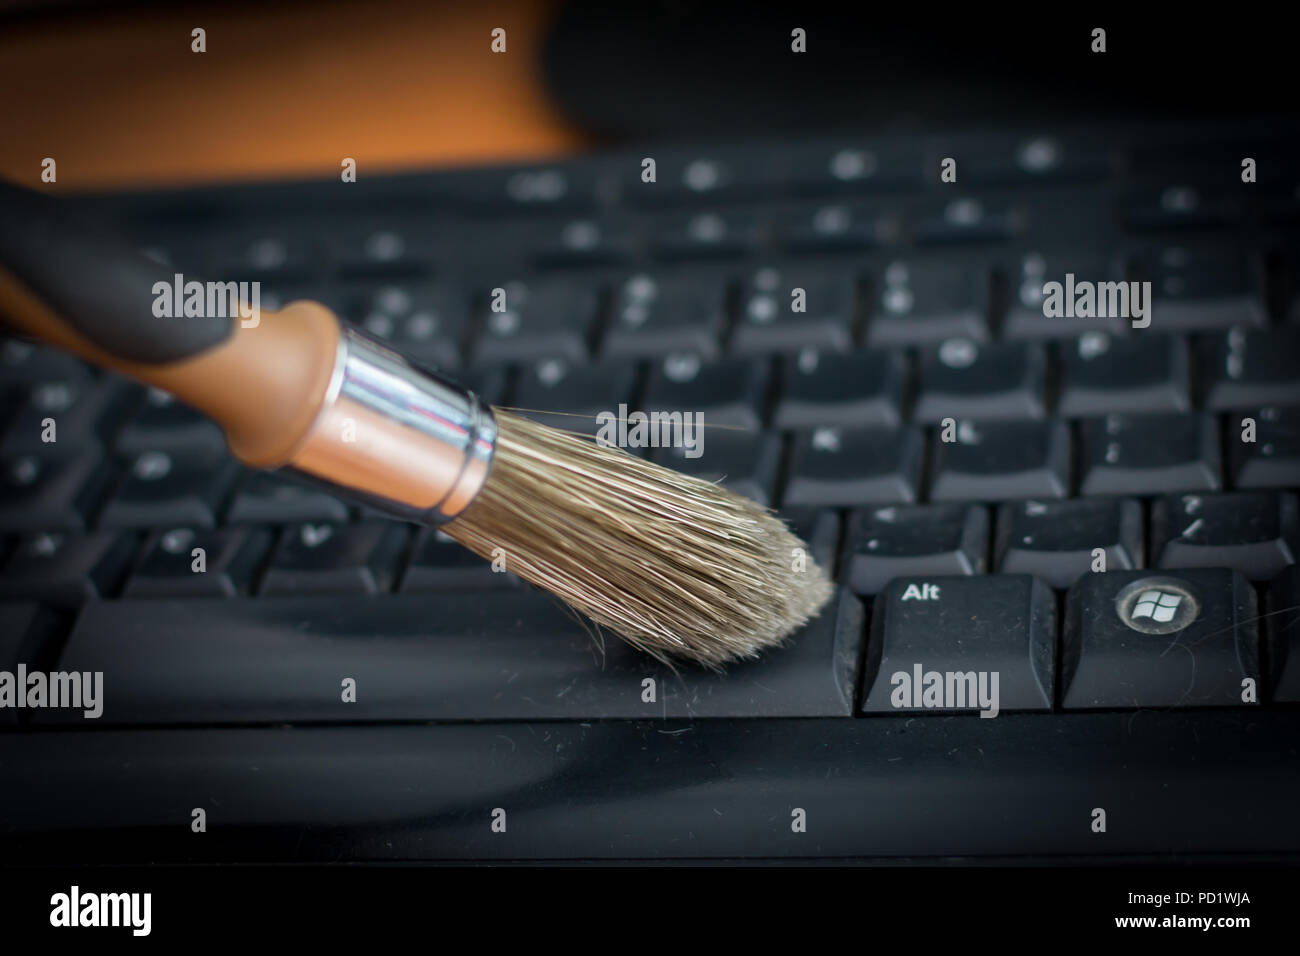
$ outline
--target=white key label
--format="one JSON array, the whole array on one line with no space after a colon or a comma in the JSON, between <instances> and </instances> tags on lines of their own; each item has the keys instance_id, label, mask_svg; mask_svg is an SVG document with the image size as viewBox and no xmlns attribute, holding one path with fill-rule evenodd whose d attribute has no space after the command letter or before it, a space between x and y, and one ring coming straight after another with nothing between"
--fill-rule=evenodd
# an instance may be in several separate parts
<instances>
[{"instance_id":1,"label":"white key label","mask_svg":"<svg viewBox=\"0 0 1300 956\"><path fill-rule=\"evenodd\" d=\"M909 584L902 595L901 600L906 601L912 600L921 601L939 600L940 594L939 586L928 583Z\"/></svg>"}]
</instances>

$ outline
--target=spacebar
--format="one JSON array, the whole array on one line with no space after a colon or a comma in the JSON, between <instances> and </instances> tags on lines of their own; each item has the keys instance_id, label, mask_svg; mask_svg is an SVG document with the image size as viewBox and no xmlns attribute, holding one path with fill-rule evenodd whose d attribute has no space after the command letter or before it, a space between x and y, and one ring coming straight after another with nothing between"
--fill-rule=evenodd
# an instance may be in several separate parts
<instances>
[{"instance_id":1,"label":"spacebar","mask_svg":"<svg viewBox=\"0 0 1300 956\"><path fill-rule=\"evenodd\" d=\"M549 596L538 592L445 595L400 595L113 601L87 604L76 621L57 663L59 671L102 672L102 716L88 720L80 708L30 710L36 723L76 724L87 729L118 724L153 725L769 716L850 716L858 647L863 631L861 605L844 593L791 643L758 661L732 666L725 677L684 665L677 674L606 634L603 651L586 628Z\"/></svg>"},{"instance_id":2,"label":"spacebar","mask_svg":"<svg viewBox=\"0 0 1300 956\"><path fill-rule=\"evenodd\" d=\"M1299 854L1300 710L1142 711L959 718L677 722L633 721L340 726L0 733L0 767L7 785L0 797L0 841L6 862L258 862L789 857L1067 857L1073 862L1132 854L1182 864L1200 854ZM188 824L192 806L211 807L213 839L195 838ZM807 832L791 827L796 808L806 812ZM1109 826L1099 833L1095 808L1104 808Z\"/></svg>"}]
</instances>

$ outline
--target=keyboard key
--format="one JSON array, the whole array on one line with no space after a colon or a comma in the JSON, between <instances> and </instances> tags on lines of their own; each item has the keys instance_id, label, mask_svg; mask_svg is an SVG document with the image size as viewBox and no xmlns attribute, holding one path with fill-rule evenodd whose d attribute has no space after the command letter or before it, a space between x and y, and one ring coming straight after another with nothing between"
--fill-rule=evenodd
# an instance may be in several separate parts
<instances>
[{"instance_id":1,"label":"keyboard key","mask_svg":"<svg viewBox=\"0 0 1300 956\"><path fill-rule=\"evenodd\" d=\"M867 595L880 593L893 578L944 575L981 574L985 571L989 537L989 515L984 507L961 505L929 505L905 507L891 506L860 510L851 514L846 528L843 576L845 583L856 593Z\"/></svg>"},{"instance_id":2,"label":"keyboard key","mask_svg":"<svg viewBox=\"0 0 1300 956\"><path fill-rule=\"evenodd\" d=\"M987 318L990 296L988 275L968 267L934 263L911 263L899 261L891 264L884 270L881 283L877 286L875 307L868 316L866 344L883 348L938 343L951 338L966 338L979 343L988 341L990 336Z\"/></svg>"},{"instance_id":3,"label":"keyboard key","mask_svg":"<svg viewBox=\"0 0 1300 956\"><path fill-rule=\"evenodd\" d=\"M463 170L450 177L432 177L426 181L430 198L439 203L477 213L508 214L554 212L561 209L590 208L596 203L599 177L589 165L581 161L567 165L524 166L505 169L492 168Z\"/></svg>"},{"instance_id":4,"label":"keyboard key","mask_svg":"<svg viewBox=\"0 0 1300 956\"><path fill-rule=\"evenodd\" d=\"M9 425L16 418L20 404L26 400L26 390L21 386L0 380L0 436L7 432Z\"/></svg>"},{"instance_id":5,"label":"keyboard key","mask_svg":"<svg viewBox=\"0 0 1300 956\"><path fill-rule=\"evenodd\" d=\"M490 405L505 405L510 389L510 373L507 366L499 365L495 366L460 370L455 373L454 380L474 392L483 403Z\"/></svg>"},{"instance_id":6,"label":"keyboard key","mask_svg":"<svg viewBox=\"0 0 1300 956\"><path fill-rule=\"evenodd\" d=\"M774 427L783 430L823 427L896 426L900 424L906 361L900 352L867 351L848 355L823 354L815 350L803 350L798 355L784 359L781 364L783 388L775 413Z\"/></svg>"},{"instance_id":7,"label":"keyboard key","mask_svg":"<svg viewBox=\"0 0 1300 956\"><path fill-rule=\"evenodd\" d=\"M969 339L955 338L925 352L921 358L920 395L913 415L919 423L933 423L959 415L964 419L998 420L1043 418L1046 413L1044 397L1046 356L1041 346L999 344L982 346Z\"/></svg>"},{"instance_id":8,"label":"keyboard key","mask_svg":"<svg viewBox=\"0 0 1300 956\"><path fill-rule=\"evenodd\" d=\"M346 315L368 333L387 342L389 346L417 363L441 369L459 369L463 359L461 347L467 334L469 311L464 295L446 285L423 282L392 283L353 287L342 294Z\"/></svg>"},{"instance_id":9,"label":"keyboard key","mask_svg":"<svg viewBox=\"0 0 1300 956\"><path fill-rule=\"evenodd\" d=\"M878 206L851 202L835 202L798 209L778 215L775 226L778 242L793 252L831 252L875 247L896 240L900 228L897 218L883 214Z\"/></svg>"},{"instance_id":10,"label":"keyboard key","mask_svg":"<svg viewBox=\"0 0 1300 956\"><path fill-rule=\"evenodd\" d=\"M349 222L346 227L330 230L328 255L335 270L345 275L415 275L426 273L432 268L437 257L433 234L426 223L398 220L374 220L366 222Z\"/></svg>"},{"instance_id":11,"label":"keyboard key","mask_svg":"<svg viewBox=\"0 0 1300 956\"><path fill-rule=\"evenodd\" d=\"M534 258L539 265L550 266L615 264L630 260L638 253L639 241L632 223L623 216L607 215L599 219L587 218L571 218L537 225L538 236Z\"/></svg>"},{"instance_id":12,"label":"keyboard key","mask_svg":"<svg viewBox=\"0 0 1300 956\"><path fill-rule=\"evenodd\" d=\"M668 204L697 204L715 199L759 198L769 196L785 182L779 156L766 152L723 148L707 151L673 149L657 151L654 183L642 181L640 163L635 167L634 176L625 185L625 193L631 202L655 208Z\"/></svg>"},{"instance_id":13,"label":"keyboard key","mask_svg":"<svg viewBox=\"0 0 1300 956\"><path fill-rule=\"evenodd\" d=\"M755 355L773 352L795 352L805 347L835 353L851 349L856 305L856 285L852 276L845 273L780 270L766 266L754 272L748 281L741 300L740 315L730 342L730 352L740 355Z\"/></svg>"},{"instance_id":14,"label":"keyboard key","mask_svg":"<svg viewBox=\"0 0 1300 956\"><path fill-rule=\"evenodd\" d=\"M98 524L103 529L156 527L162 525L210 528L216 524L216 516L238 472L238 467L231 458L221 457L181 456L158 450L142 452L135 458L122 482L104 508Z\"/></svg>"},{"instance_id":15,"label":"keyboard key","mask_svg":"<svg viewBox=\"0 0 1300 956\"><path fill-rule=\"evenodd\" d=\"M1002 504L997 511L996 568L1003 573L1032 573L1055 589L1068 589L1080 575L1097 570L1123 570L1141 566L1143 555L1143 517L1140 504L1133 499L1101 498L1060 501L1030 501Z\"/></svg>"},{"instance_id":16,"label":"keyboard key","mask_svg":"<svg viewBox=\"0 0 1300 956\"><path fill-rule=\"evenodd\" d=\"M425 301L427 296L440 290L446 292L443 287L424 280L383 280L354 281L338 284L335 294L338 303L337 310L346 320L360 325L371 313L397 318L411 314Z\"/></svg>"},{"instance_id":17,"label":"keyboard key","mask_svg":"<svg viewBox=\"0 0 1300 956\"><path fill-rule=\"evenodd\" d=\"M106 531L81 535L42 533L26 536L9 556L0 575L0 599L37 600L61 607L74 607L85 601L113 596L138 545L134 535L117 535Z\"/></svg>"},{"instance_id":18,"label":"keyboard key","mask_svg":"<svg viewBox=\"0 0 1300 956\"><path fill-rule=\"evenodd\" d=\"M640 358L661 356L673 353L692 353L710 361L719 354L719 342L726 320L726 279L712 272L664 277L639 274L629 279L618 288L610 323L603 345L603 355L607 358Z\"/></svg>"},{"instance_id":19,"label":"keyboard key","mask_svg":"<svg viewBox=\"0 0 1300 956\"><path fill-rule=\"evenodd\" d=\"M1272 406L1235 416L1228 416L1226 422L1228 456L1235 486L1241 488L1300 487L1300 408L1277 408Z\"/></svg>"},{"instance_id":20,"label":"keyboard key","mask_svg":"<svg viewBox=\"0 0 1300 956\"><path fill-rule=\"evenodd\" d=\"M268 548L271 535L267 530L233 528L214 531L189 528L174 528L152 534L146 544L142 558L123 590L124 597L217 597L248 593L250 582Z\"/></svg>"},{"instance_id":21,"label":"keyboard key","mask_svg":"<svg viewBox=\"0 0 1300 956\"><path fill-rule=\"evenodd\" d=\"M560 359L542 359L523 370L514 403L520 414L555 428L594 435L601 426L598 416L603 412L619 416L624 414L636 391L637 371L635 364L628 361L600 363L576 367Z\"/></svg>"},{"instance_id":22,"label":"keyboard key","mask_svg":"<svg viewBox=\"0 0 1300 956\"><path fill-rule=\"evenodd\" d=\"M561 358L571 362L586 362L592 326L596 319L597 296L594 290L554 279L531 283L511 282L499 287L506 294L498 300L495 293L489 293L486 307L480 315L481 328L474 350L474 361L480 364L527 361L539 358ZM493 307L497 300L505 304L501 311Z\"/></svg>"},{"instance_id":23,"label":"keyboard key","mask_svg":"<svg viewBox=\"0 0 1300 956\"><path fill-rule=\"evenodd\" d=\"M288 230L275 227L260 229L250 227L241 229L234 233L214 238L215 247L223 251L216 258L215 270L219 278L245 282L250 277L297 277L309 275L315 271L322 259L319 238L307 227Z\"/></svg>"},{"instance_id":24,"label":"keyboard key","mask_svg":"<svg viewBox=\"0 0 1300 956\"><path fill-rule=\"evenodd\" d=\"M1136 495L1173 491L1214 491L1221 486L1217 429L1211 416L1147 415L1113 415L1080 422L1082 495Z\"/></svg>"},{"instance_id":25,"label":"keyboard key","mask_svg":"<svg viewBox=\"0 0 1300 956\"><path fill-rule=\"evenodd\" d=\"M176 455L195 454L212 456L222 454L226 447L225 435L214 422L160 390L150 388L138 409L119 433L114 443L114 451L121 456L134 458L148 451L164 451Z\"/></svg>"},{"instance_id":26,"label":"keyboard key","mask_svg":"<svg viewBox=\"0 0 1300 956\"><path fill-rule=\"evenodd\" d=\"M114 685L105 674L105 717L47 733L0 735L9 788L6 860L15 866L82 871L87 858L176 865L230 860L325 865L353 870L357 860L505 863L692 858L704 863L826 854L844 860L927 860L1090 857L1106 855L1167 861L1194 857L1286 861L1300 849L1292 814L1300 773L1287 757L1297 726L1293 708L1231 709L1206 713L1113 711L1052 717L1042 713L850 719L549 720L544 724L407 720L351 726L200 726L111 731ZM547 675L524 719L572 705L567 674ZM179 795L196 794L217 812L209 813L210 842L173 821L188 811ZM1095 833L1082 794L1098 794L1107 811L1108 833ZM1062 880L1026 872L1039 889L1031 898L1052 900ZM1254 891L1251 905L1205 909L1262 920ZM509 832L491 832L491 810L505 803ZM948 902L927 924L961 926ZM237 697L243 722L265 698ZM229 699L206 689L202 705L212 713ZM757 675L745 683L757 702L770 699ZM346 708L378 714L377 702L360 697ZM316 703L295 683L297 713ZM161 711L176 694L170 698L134 697ZM1166 908L1133 907L1157 919L1173 914ZM257 685L264 694L284 673L279 670ZM94 798L70 799L69 780ZM384 684L384 704L405 688ZM806 821L807 833L790 832L794 821Z\"/></svg>"},{"instance_id":27,"label":"keyboard key","mask_svg":"<svg viewBox=\"0 0 1300 956\"><path fill-rule=\"evenodd\" d=\"M1133 230L1150 231L1222 226L1238 219L1244 214L1245 203L1222 189L1208 188L1188 182L1167 183L1167 179L1159 185L1135 187L1124 199L1126 224ZM1228 168L1241 168L1235 163Z\"/></svg>"},{"instance_id":28,"label":"keyboard key","mask_svg":"<svg viewBox=\"0 0 1300 956\"><path fill-rule=\"evenodd\" d=\"M1222 131L1212 139L1187 135L1173 136L1130 148L1128 167L1143 182L1169 181L1210 184L1224 181L1226 171L1231 171L1233 180L1240 175L1242 158L1248 156L1258 158L1260 167L1267 167L1275 174L1285 170L1294 153L1293 134L1275 129L1248 132ZM1253 188L1246 186L1244 192L1254 192Z\"/></svg>"},{"instance_id":29,"label":"keyboard key","mask_svg":"<svg viewBox=\"0 0 1300 956\"><path fill-rule=\"evenodd\" d=\"M455 541L439 529L427 528L419 530L420 536L402 578L400 588L401 592L449 592L482 591L519 587L522 581L509 571L509 555L504 553L500 556L506 570L500 572L494 568L495 561L480 557Z\"/></svg>"},{"instance_id":30,"label":"keyboard key","mask_svg":"<svg viewBox=\"0 0 1300 956\"><path fill-rule=\"evenodd\" d=\"M1284 254L1281 269L1283 274L1279 283L1282 287L1279 296L1283 321L1289 324L1300 324L1300 251ZM1296 221L1300 221L1300 172L1296 177L1297 184L1289 191L1297 211Z\"/></svg>"},{"instance_id":31,"label":"keyboard key","mask_svg":"<svg viewBox=\"0 0 1300 956\"><path fill-rule=\"evenodd\" d=\"M1096 288L1103 283L1116 283L1124 279L1118 263L1085 253L1077 255L1054 254L1049 257L1031 250L1014 262L1010 304L1002 324L1002 334L1005 338L1031 340L1053 338L1073 338L1091 333L1121 333L1128 324L1128 320L1097 302ZM1089 300L1081 297L1084 288L1091 289Z\"/></svg>"},{"instance_id":32,"label":"keyboard key","mask_svg":"<svg viewBox=\"0 0 1300 956\"><path fill-rule=\"evenodd\" d=\"M874 602L863 685L863 713L976 712L991 719L1004 711L1051 711L1053 700L1055 664L1056 606L1051 590L1030 575L997 575L976 577L912 576L895 579Z\"/></svg>"},{"instance_id":33,"label":"keyboard key","mask_svg":"<svg viewBox=\"0 0 1300 956\"><path fill-rule=\"evenodd\" d=\"M1115 412L1184 412L1191 409L1189 351L1186 341L1180 336L1142 335L1120 338L1101 333L1088 333L1073 342L1065 342L1060 345L1061 391L1058 413L1067 417L1088 417Z\"/></svg>"},{"instance_id":34,"label":"keyboard key","mask_svg":"<svg viewBox=\"0 0 1300 956\"><path fill-rule=\"evenodd\" d=\"M111 469L104 467L98 454L84 455L28 455L0 462L0 531L81 531L110 485Z\"/></svg>"},{"instance_id":35,"label":"keyboard key","mask_svg":"<svg viewBox=\"0 0 1300 956\"><path fill-rule=\"evenodd\" d=\"M898 195L917 191L924 186L924 155L919 147L909 144L899 147L856 144L789 144L780 164L782 185L791 192L799 195L876 194Z\"/></svg>"},{"instance_id":36,"label":"keyboard key","mask_svg":"<svg viewBox=\"0 0 1300 956\"><path fill-rule=\"evenodd\" d=\"M960 162L962 182L984 185L1006 185L1049 182L1080 182L1106 179L1113 171L1113 160L1107 149L1085 141L1069 140L1046 134L1029 136L991 148L973 151L962 150Z\"/></svg>"},{"instance_id":37,"label":"keyboard key","mask_svg":"<svg viewBox=\"0 0 1300 956\"><path fill-rule=\"evenodd\" d=\"M942 425L936 432L931 465L930 498L935 501L956 500L1000 501L1031 498L1061 498L1066 496L1070 471L1070 442L1065 424L1059 421L978 423L963 421L951 425L953 441L943 440L950 427Z\"/></svg>"},{"instance_id":38,"label":"keyboard key","mask_svg":"<svg viewBox=\"0 0 1300 956\"><path fill-rule=\"evenodd\" d=\"M1293 172L1290 177L1290 183L1276 182L1270 185L1256 200L1256 209L1263 219L1272 222L1280 222L1292 224L1300 221L1300 191L1295 184L1300 181L1300 174Z\"/></svg>"},{"instance_id":39,"label":"keyboard key","mask_svg":"<svg viewBox=\"0 0 1300 956\"><path fill-rule=\"evenodd\" d=\"M442 594L432 606L428 595L392 595L381 599L332 596L211 600L127 600L91 605L78 619L59 660L60 669L102 671L108 693L99 724L161 724L492 720L548 720L851 716L854 677L865 620L858 599L843 594L786 646L766 652L759 660L732 664L723 675L680 665L676 672L611 637L600 649L586 627L546 594L506 590L485 601L482 594ZM36 720L52 723L71 719L63 712L44 710ZM343 680L355 681L355 702L343 702Z\"/></svg>"},{"instance_id":40,"label":"keyboard key","mask_svg":"<svg viewBox=\"0 0 1300 956\"><path fill-rule=\"evenodd\" d=\"M300 481L269 472L250 473L234 498L226 520L232 524L277 524L307 522L345 522L349 517L347 504L333 495Z\"/></svg>"},{"instance_id":41,"label":"keyboard key","mask_svg":"<svg viewBox=\"0 0 1300 956\"><path fill-rule=\"evenodd\" d=\"M916 500L924 442L918 429L855 428L824 426L796 435L784 501L785 505L850 506L872 503L909 503Z\"/></svg>"},{"instance_id":42,"label":"keyboard key","mask_svg":"<svg viewBox=\"0 0 1300 956\"><path fill-rule=\"evenodd\" d=\"M710 482L716 482L736 493L765 505L771 503L780 455L780 444L776 435L720 430L706 431L696 450L702 452L696 457L690 457L686 448L679 446L655 449L653 460L668 467Z\"/></svg>"},{"instance_id":43,"label":"keyboard key","mask_svg":"<svg viewBox=\"0 0 1300 956\"><path fill-rule=\"evenodd\" d=\"M1231 494L1164 496L1153 503L1151 522L1153 564L1163 568L1212 567L1232 568L1257 581L1269 581L1300 555L1300 518L1295 495L1269 492L1246 492Z\"/></svg>"},{"instance_id":44,"label":"keyboard key","mask_svg":"<svg viewBox=\"0 0 1300 956\"><path fill-rule=\"evenodd\" d=\"M48 382L67 382L84 380L90 377L89 367L72 356L53 347L38 345L19 338L2 338L0 342L0 374L6 384L20 384L35 385Z\"/></svg>"},{"instance_id":45,"label":"keyboard key","mask_svg":"<svg viewBox=\"0 0 1300 956\"><path fill-rule=\"evenodd\" d=\"M949 199L919 211L914 230L916 238L921 243L950 243L1009 239L1025 230L1027 223L1026 212L1006 203L995 204L967 195Z\"/></svg>"},{"instance_id":46,"label":"keyboard key","mask_svg":"<svg viewBox=\"0 0 1300 956\"><path fill-rule=\"evenodd\" d=\"M1291 564L1270 585L1267 592L1266 607L1267 632L1269 636L1269 668L1272 677L1271 700L1282 703L1300 703L1300 565Z\"/></svg>"},{"instance_id":47,"label":"keyboard key","mask_svg":"<svg viewBox=\"0 0 1300 956\"><path fill-rule=\"evenodd\" d=\"M1150 316L1152 329L1161 332L1211 331L1238 326L1263 326L1267 324L1267 314L1264 308L1262 279L1255 265L1240 257L1227 257L1220 254L1193 253L1179 247L1169 247L1134 264L1137 280L1151 282Z\"/></svg>"},{"instance_id":48,"label":"keyboard key","mask_svg":"<svg viewBox=\"0 0 1300 956\"><path fill-rule=\"evenodd\" d=\"M768 377L767 363L760 360L727 360L710 365L703 364L694 354L670 355L652 369L643 405L647 411L678 411L702 414L705 425L730 425L749 430L758 430L761 426L762 405Z\"/></svg>"},{"instance_id":49,"label":"keyboard key","mask_svg":"<svg viewBox=\"0 0 1300 956\"><path fill-rule=\"evenodd\" d=\"M827 574L833 574L839 547L840 527L840 517L834 510L805 507L782 508L779 514L796 536L807 544L812 558Z\"/></svg>"},{"instance_id":50,"label":"keyboard key","mask_svg":"<svg viewBox=\"0 0 1300 956\"><path fill-rule=\"evenodd\" d=\"M731 209L702 211L683 214L673 213L661 218L655 226L653 244L654 252L662 258L671 260L696 259L744 254L758 244L761 234L759 223L755 215L748 211Z\"/></svg>"},{"instance_id":51,"label":"keyboard key","mask_svg":"<svg viewBox=\"0 0 1300 956\"><path fill-rule=\"evenodd\" d=\"M1236 409L1267 405L1300 405L1300 327L1284 327L1268 331L1236 328L1211 340L1206 365L1208 374L1207 407L1211 409Z\"/></svg>"},{"instance_id":52,"label":"keyboard key","mask_svg":"<svg viewBox=\"0 0 1300 956\"><path fill-rule=\"evenodd\" d=\"M84 453L96 449L122 409L124 393L120 381L101 381L74 380L36 383L19 406L13 421L5 432L2 453L9 456L67 450Z\"/></svg>"},{"instance_id":53,"label":"keyboard key","mask_svg":"<svg viewBox=\"0 0 1300 956\"><path fill-rule=\"evenodd\" d=\"M1248 703L1247 685L1256 688L1254 699L1258 701L1259 659L1255 593L1243 575L1228 569L1196 569L1177 572L1121 571L1084 575L1067 595L1061 671L1062 705L1066 710L1121 708L1174 708L1243 705Z\"/></svg>"},{"instance_id":54,"label":"keyboard key","mask_svg":"<svg viewBox=\"0 0 1300 956\"><path fill-rule=\"evenodd\" d=\"M0 602L0 670L10 675L16 674L20 664L31 670L40 670L46 650L46 641L55 624L53 616L34 602ZM0 727L14 727L18 725L20 711L10 702L0 709ZM28 688L15 682L19 698L26 694Z\"/></svg>"},{"instance_id":55,"label":"keyboard key","mask_svg":"<svg viewBox=\"0 0 1300 956\"><path fill-rule=\"evenodd\" d=\"M352 525L335 525L320 523L307 523L290 527L285 530L274 552L260 588L259 594L330 593L370 594L389 590L396 576L396 563L407 543L408 525L390 521L373 521Z\"/></svg>"}]
</instances>

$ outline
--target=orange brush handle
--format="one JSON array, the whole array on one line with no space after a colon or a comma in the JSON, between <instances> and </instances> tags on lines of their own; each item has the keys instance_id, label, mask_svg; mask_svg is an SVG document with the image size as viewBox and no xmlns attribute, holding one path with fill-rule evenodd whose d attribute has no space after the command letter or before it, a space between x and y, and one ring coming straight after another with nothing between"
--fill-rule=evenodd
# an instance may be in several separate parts
<instances>
[{"instance_id":1,"label":"orange brush handle","mask_svg":"<svg viewBox=\"0 0 1300 956\"><path fill-rule=\"evenodd\" d=\"M337 360L340 332L337 318L325 307L311 302L295 302L279 312L263 313L256 327L243 328L237 319L231 320L232 332L225 340L193 356L165 363L148 363L120 357L93 342L67 322L11 272L0 265L0 316L19 331L76 355L97 366L118 372L144 384L161 388L216 421L224 430L233 453L249 466L267 468L288 464L320 413ZM169 318L157 322L186 322L186 318Z\"/></svg>"}]
</instances>

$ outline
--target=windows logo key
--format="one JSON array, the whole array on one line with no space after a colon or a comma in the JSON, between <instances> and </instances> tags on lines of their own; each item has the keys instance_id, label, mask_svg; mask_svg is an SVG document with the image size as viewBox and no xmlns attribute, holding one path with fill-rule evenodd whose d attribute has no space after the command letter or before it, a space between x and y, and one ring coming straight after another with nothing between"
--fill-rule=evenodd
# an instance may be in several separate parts
<instances>
[{"instance_id":1,"label":"windows logo key","mask_svg":"<svg viewBox=\"0 0 1300 956\"><path fill-rule=\"evenodd\" d=\"M1136 582L1121 591L1116 600L1118 616L1132 629L1151 634L1167 634L1184 629L1199 616L1199 603L1182 583L1168 580L1147 578Z\"/></svg>"}]
</instances>

